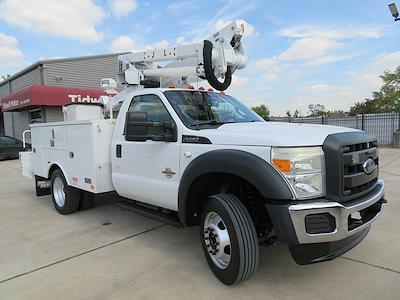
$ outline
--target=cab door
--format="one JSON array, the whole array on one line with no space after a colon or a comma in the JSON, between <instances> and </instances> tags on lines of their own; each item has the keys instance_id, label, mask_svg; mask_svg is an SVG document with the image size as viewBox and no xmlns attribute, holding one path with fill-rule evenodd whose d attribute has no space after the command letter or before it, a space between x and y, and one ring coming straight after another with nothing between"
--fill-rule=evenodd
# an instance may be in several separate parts
<instances>
[{"instance_id":1,"label":"cab door","mask_svg":"<svg viewBox=\"0 0 400 300\"><path fill-rule=\"evenodd\" d=\"M114 137L112 149L113 156L113 183L119 195L127 198L174 210L177 210L177 198L179 183L179 165L180 145L177 141L169 142L161 140L164 133L158 128L149 128L149 136L158 138L150 138L140 141L127 141L124 131L118 137ZM171 122L176 125L170 113L158 95L154 94L138 95L132 99L129 104L128 112L146 112L148 122ZM122 121L125 123L126 116L120 116Z\"/></svg>"}]
</instances>

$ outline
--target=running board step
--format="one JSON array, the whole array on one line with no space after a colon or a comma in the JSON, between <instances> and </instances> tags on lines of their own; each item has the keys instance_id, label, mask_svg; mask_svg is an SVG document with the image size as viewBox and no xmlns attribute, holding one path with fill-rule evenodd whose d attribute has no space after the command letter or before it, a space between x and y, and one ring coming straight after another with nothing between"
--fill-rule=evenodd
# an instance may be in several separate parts
<instances>
[{"instance_id":1,"label":"running board step","mask_svg":"<svg viewBox=\"0 0 400 300\"><path fill-rule=\"evenodd\" d=\"M183 225L179 220L178 213L170 210L155 206L132 200L122 198L119 202L118 200L117 205L123 209L131 211L137 214L152 218L167 224L172 225L178 227L182 227Z\"/></svg>"}]
</instances>

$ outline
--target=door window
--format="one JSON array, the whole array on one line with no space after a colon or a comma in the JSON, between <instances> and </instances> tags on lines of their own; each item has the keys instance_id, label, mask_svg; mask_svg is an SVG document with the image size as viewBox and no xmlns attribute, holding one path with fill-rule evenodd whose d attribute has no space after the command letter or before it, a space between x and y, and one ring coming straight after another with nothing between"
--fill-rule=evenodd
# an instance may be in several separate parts
<instances>
[{"instance_id":1,"label":"door window","mask_svg":"<svg viewBox=\"0 0 400 300\"><path fill-rule=\"evenodd\" d=\"M128 110L130 112L147 112L147 120L150 122L162 122L169 123L174 122L172 118L159 97L156 95L149 94L145 95L135 96L132 100ZM164 129L160 127L156 127L150 126L148 130L149 135L154 135L156 136L165 134Z\"/></svg>"},{"instance_id":2,"label":"door window","mask_svg":"<svg viewBox=\"0 0 400 300\"><path fill-rule=\"evenodd\" d=\"M10 146L8 145L14 145L18 144L18 141L9 137L0 137L0 145L4 146L6 145Z\"/></svg>"}]
</instances>

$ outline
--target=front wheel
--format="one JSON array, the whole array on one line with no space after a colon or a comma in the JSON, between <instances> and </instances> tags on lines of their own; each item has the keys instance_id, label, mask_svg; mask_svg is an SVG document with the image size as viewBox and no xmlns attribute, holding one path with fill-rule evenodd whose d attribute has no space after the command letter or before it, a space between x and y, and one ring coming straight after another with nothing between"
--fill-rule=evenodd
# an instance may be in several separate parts
<instances>
[{"instance_id":1,"label":"front wheel","mask_svg":"<svg viewBox=\"0 0 400 300\"><path fill-rule=\"evenodd\" d=\"M204 253L208 263L215 276L226 285L232 285L251 278L257 267L259 258L259 249L256 231L252 220L247 210L241 201L233 195L229 194L218 194L209 197L205 205L202 213L200 234Z\"/></svg>"}]
</instances>

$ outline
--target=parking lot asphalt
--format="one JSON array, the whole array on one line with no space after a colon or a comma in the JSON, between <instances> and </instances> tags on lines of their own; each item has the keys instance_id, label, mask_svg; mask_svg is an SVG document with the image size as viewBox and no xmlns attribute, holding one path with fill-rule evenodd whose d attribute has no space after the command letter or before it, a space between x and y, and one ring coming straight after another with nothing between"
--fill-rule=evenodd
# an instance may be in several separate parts
<instances>
[{"instance_id":1,"label":"parking lot asphalt","mask_svg":"<svg viewBox=\"0 0 400 300\"><path fill-rule=\"evenodd\" d=\"M228 287L219 282L209 269L201 249L198 228L175 228L121 209L115 205L115 196L100 197L92 209L65 216L59 215L53 207L50 196L36 198L33 181L22 176L18 160L0 162L0 299L308 299L400 299L400 149L380 148L380 177L385 180L387 203L381 216L374 224L367 238L358 246L343 256L332 261L300 267L294 263L286 246L279 243L272 247L260 249L260 264L252 279L236 286Z\"/></svg>"}]
</instances>

